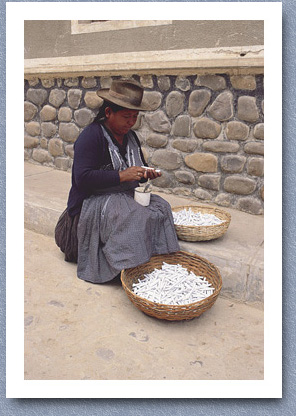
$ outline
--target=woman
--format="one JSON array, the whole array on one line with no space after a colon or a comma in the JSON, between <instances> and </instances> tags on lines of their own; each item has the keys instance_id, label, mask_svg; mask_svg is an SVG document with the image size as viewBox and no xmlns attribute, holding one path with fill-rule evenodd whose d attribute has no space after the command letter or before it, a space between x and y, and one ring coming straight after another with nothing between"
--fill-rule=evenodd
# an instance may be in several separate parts
<instances>
[{"instance_id":1,"label":"woman","mask_svg":"<svg viewBox=\"0 0 296 416\"><path fill-rule=\"evenodd\" d=\"M174 227L170 205L158 195L152 195L149 207L143 207L134 200L134 188L150 179L154 179L161 175L154 170L147 170L142 167L146 165L137 136L131 129L136 122L139 111L144 111L148 109L142 102L143 89L139 83L129 80L117 80L112 82L110 89L102 89L96 93L105 100L95 120L83 130L74 145L74 159L72 171L72 185L69 195L67 207L58 222L55 233L56 243L65 254L65 261L78 262L77 273L79 278L95 283L101 283L112 280L125 268L134 267L148 261L152 255L174 252L180 250Z\"/></svg>"}]
</instances>

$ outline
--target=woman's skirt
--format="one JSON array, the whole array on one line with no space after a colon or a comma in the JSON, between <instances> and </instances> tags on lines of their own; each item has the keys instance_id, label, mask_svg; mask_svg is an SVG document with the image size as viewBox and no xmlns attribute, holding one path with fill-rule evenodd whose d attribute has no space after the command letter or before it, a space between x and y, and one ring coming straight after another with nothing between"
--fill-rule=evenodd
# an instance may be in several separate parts
<instances>
[{"instance_id":1,"label":"woman's skirt","mask_svg":"<svg viewBox=\"0 0 296 416\"><path fill-rule=\"evenodd\" d=\"M162 198L152 193L149 207L144 207L134 200L132 192L127 191L113 194L109 193L97 196L92 196L84 201L79 220L77 232L78 242L78 259L77 274L79 278L95 283L101 283L112 280L124 269L138 266L150 260L153 255L170 253L179 251L179 245L175 229L170 205Z\"/></svg>"},{"instance_id":2,"label":"woman's skirt","mask_svg":"<svg viewBox=\"0 0 296 416\"><path fill-rule=\"evenodd\" d=\"M59 219L55 228L55 241L57 245L65 255L65 261L77 263L78 255L78 249L77 228L79 220L80 213L72 217L68 213L66 209L61 215Z\"/></svg>"}]
</instances>

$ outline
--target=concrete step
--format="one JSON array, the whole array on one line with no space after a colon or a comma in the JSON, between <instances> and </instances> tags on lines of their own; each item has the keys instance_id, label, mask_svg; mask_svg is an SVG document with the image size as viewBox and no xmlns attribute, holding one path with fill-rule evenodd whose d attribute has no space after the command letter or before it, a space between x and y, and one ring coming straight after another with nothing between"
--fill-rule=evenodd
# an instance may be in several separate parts
<instances>
[{"instance_id":1,"label":"concrete step","mask_svg":"<svg viewBox=\"0 0 296 416\"><path fill-rule=\"evenodd\" d=\"M180 241L180 246L182 250L202 256L217 266L221 272L223 285L220 295L238 301L251 303L255 306L262 307L264 295L264 217L253 215L227 208L232 217L228 231L222 238L205 242L190 242ZM56 170L50 167L46 167L25 162L25 228L48 236L53 237L56 223L60 215L65 208L71 183L71 175L67 172ZM162 192L155 192L169 202L172 207L183 205L197 205L201 203L186 197L182 197Z\"/></svg>"}]
</instances>

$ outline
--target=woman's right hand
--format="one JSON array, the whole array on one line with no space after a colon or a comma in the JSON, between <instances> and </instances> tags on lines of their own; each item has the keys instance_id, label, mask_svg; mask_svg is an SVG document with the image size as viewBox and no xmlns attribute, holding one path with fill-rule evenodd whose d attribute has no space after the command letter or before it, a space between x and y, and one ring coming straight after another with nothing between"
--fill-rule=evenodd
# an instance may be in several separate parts
<instances>
[{"instance_id":1,"label":"woman's right hand","mask_svg":"<svg viewBox=\"0 0 296 416\"><path fill-rule=\"evenodd\" d=\"M133 166L119 172L120 182L132 181L136 180L139 181L144 176L145 170L144 168L137 166Z\"/></svg>"}]
</instances>

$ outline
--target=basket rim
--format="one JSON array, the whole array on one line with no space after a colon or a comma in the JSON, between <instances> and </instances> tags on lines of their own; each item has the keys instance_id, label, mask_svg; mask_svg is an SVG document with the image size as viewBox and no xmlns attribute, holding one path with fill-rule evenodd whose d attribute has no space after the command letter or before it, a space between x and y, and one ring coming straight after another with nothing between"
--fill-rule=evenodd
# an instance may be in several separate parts
<instances>
[{"instance_id":1,"label":"basket rim","mask_svg":"<svg viewBox=\"0 0 296 416\"><path fill-rule=\"evenodd\" d=\"M221 274L219 270L215 265L204 258L195 254L189 253L181 250L177 252L183 255L189 255L197 258L205 262L209 265L214 268L218 275L219 280L219 284L217 288L213 294L201 300L191 303L179 305L169 304L164 304L156 302L153 302L134 293L125 283L123 279L123 275L125 271L125 269L121 271L120 279L124 289L130 293L132 297L136 299L143 300L153 306L157 305L164 308L169 307L177 310L184 307L189 307L195 305L201 304L201 302L208 302L212 299L216 298L219 294L221 290L222 286L222 279ZM149 261L143 264L147 264L150 260ZM160 256L162 255L157 255Z\"/></svg>"}]
</instances>

